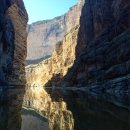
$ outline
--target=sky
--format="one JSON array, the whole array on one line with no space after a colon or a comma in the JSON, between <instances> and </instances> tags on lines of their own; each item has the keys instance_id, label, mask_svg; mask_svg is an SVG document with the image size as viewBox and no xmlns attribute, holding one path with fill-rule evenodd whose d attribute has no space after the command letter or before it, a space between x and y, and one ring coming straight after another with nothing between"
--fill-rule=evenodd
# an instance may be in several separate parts
<instances>
[{"instance_id":1,"label":"sky","mask_svg":"<svg viewBox=\"0 0 130 130\"><path fill-rule=\"evenodd\" d=\"M71 7L77 3L79 1L77 0L23 0L25 4L25 6L29 16L29 24L37 21L51 19L57 16L59 16L65 14L69 9Z\"/></svg>"}]
</instances>

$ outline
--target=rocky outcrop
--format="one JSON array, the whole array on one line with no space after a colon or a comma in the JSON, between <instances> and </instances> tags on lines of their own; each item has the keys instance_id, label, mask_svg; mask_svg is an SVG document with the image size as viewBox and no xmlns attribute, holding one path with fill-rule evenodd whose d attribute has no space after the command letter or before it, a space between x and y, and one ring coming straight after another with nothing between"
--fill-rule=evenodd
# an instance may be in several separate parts
<instances>
[{"instance_id":1,"label":"rocky outcrop","mask_svg":"<svg viewBox=\"0 0 130 130\"><path fill-rule=\"evenodd\" d=\"M54 46L57 41L61 41L63 37L65 34L65 20L64 16L60 16L60 17L55 18L52 20L43 21L34 23L30 25L28 25L28 34L27 43L28 47L27 60L29 62L29 60L36 60L44 57L49 56L51 55L54 48ZM27 63L29 64L31 63Z\"/></svg>"},{"instance_id":2,"label":"rocky outcrop","mask_svg":"<svg viewBox=\"0 0 130 130\"><path fill-rule=\"evenodd\" d=\"M22 106L23 96L25 89L26 80L25 77L25 68L24 63L26 56L26 39L27 37L26 28L28 17L22 0L2 0L0 3L0 129L3 130L20 130L21 125L21 121L20 112Z\"/></svg>"},{"instance_id":3,"label":"rocky outcrop","mask_svg":"<svg viewBox=\"0 0 130 130\"><path fill-rule=\"evenodd\" d=\"M38 63L38 62L43 60L43 58L45 58L51 55L55 47L56 43L62 40L63 40L64 35L69 32L72 28L79 24L79 20L81 12L81 11L83 4L83 0L78 3L78 4L71 8L70 9L65 15L57 17L51 20L46 20L37 22L32 24L28 26L28 33L27 44L28 48L27 59L27 64L29 64Z\"/></svg>"}]
</instances>

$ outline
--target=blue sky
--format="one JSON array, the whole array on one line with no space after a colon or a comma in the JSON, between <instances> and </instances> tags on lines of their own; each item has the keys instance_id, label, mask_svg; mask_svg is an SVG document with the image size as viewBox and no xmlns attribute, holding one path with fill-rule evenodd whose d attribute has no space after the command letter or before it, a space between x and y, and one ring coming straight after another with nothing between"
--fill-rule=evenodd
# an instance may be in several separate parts
<instances>
[{"instance_id":1,"label":"blue sky","mask_svg":"<svg viewBox=\"0 0 130 130\"><path fill-rule=\"evenodd\" d=\"M57 16L59 16L63 14L69 10L69 8L76 4L79 1L77 0L23 0L25 4L29 17L29 23L35 22L41 20L51 19Z\"/></svg>"}]
</instances>

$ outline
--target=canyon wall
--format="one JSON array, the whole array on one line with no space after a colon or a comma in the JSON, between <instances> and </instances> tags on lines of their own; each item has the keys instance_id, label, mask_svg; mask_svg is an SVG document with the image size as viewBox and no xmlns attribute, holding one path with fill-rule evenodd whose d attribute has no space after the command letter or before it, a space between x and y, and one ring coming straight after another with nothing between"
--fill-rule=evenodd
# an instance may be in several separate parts
<instances>
[{"instance_id":1,"label":"canyon wall","mask_svg":"<svg viewBox=\"0 0 130 130\"><path fill-rule=\"evenodd\" d=\"M67 33L74 27L79 24L79 20L81 12L81 11L83 4L83 0L76 5L71 8L70 9L66 14L55 18L51 20L38 21L38 22L28 25L28 33L27 44L28 48L27 57L27 64L30 64L37 63L50 56L52 53L55 47L56 43L63 40L63 38L65 35Z\"/></svg>"},{"instance_id":2,"label":"canyon wall","mask_svg":"<svg viewBox=\"0 0 130 130\"><path fill-rule=\"evenodd\" d=\"M76 60L72 68L68 72L68 73L64 78L64 82L75 85L81 86L85 86L89 88L91 92L101 95L105 94L114 95L116 98L117 102L112 99L108 98L106 99L115 103L119 102L126 105L127 104L123 102L129 101L129 72L130 74L129 66L130 68L129 61L129 45L130 37L129 39L130 33L130 26L129 22L130 18L129 11L130 13L130 1L126 0L119 0L121 1L112 0L108 1L104 0L96 0L92 1L90 0L86 0L82 13L80 21L80 26L77 45L76 50Z\"/></svg>"},{"instance_id":3,"label":"canyon wall","mask_svg":"<svg viewBox=\"0 0 130 130\"><path fill-rule=\"evenodd\" d=\"M24 91L25 93L25 86L26 82L25 73L25 67L24 63L26 56L26 40L27 38L26 27L28 19L26 11L22 0L2 0L0 3L0 55L1 53L0 62L0 113L0 129L3 130L20 130L21 128L21 120L20 111L22 106Z\"/></svg>"}]
</instances>

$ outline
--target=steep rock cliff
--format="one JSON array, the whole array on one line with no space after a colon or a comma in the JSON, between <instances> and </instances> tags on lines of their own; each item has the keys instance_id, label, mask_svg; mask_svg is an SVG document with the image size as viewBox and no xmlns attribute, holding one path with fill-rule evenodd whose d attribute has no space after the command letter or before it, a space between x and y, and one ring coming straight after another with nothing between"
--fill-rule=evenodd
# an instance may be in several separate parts
<instances>
[{"instance_id":1,"label":"steep rock cliff","mask_svg":"<svg viewBox=\"0 0 130 130\"><path fill-rule=\"evenodd\" d=\"M65 15L57 17L51 20L46 20L37 22L32 24L28 26L28 33L27 44L28 48L27 57L27 62L28 64L32 63L38 63L38 62L43 60L43 58L45 58L51 55L55 47L55 44L60 41L63 40L64 35L69 32L72 28L79 24L79 20L81 12L81 11L83 4L83 0L76 5L71 8L70 9Z\"/></svg>"},{"instance_id":2,"label":"steep rock cliff","mask_svg":"<svg viewBox=\"0 0 130 130\"><path fill-rule=\"evenodd\" d=\"M0 129L3 130L20 130L21 125L21 121L20 112L22 106L23 96L25 89L26 80L25 77L25 68L24 63L26 55L26 41L27 35L26 30L27 20L28 20L26 11L22 0L2 0L0 3L0 56L1 54L0 61Z\"/></svg>"},{"instance_id":3,"label":"steep rock cliff","mask_svg":"<svg viewBox=\"0 0 130 130\"><path fill-rule=\"evenodd\" d=\"M130 26L129 22L130 18L129 11L130 13L130 1L126 0L122 0L118 1L114 0L106 1L108 0L93 0L95 1L86 0L83 8L80 22L80 26L77 45L76 50L76 60L73 67L69 70L66 76L64 81L68 82L74 85L87 86L93 92L101 95L101 93L112 95L119 97L117 101L124 105L125 100L129 101L129 72L130 74L129 67L129 45L130 37L129 39L130 34L129 30ZM115 102L111 99L110 101Z\"/></svg>"}]
</instances>

